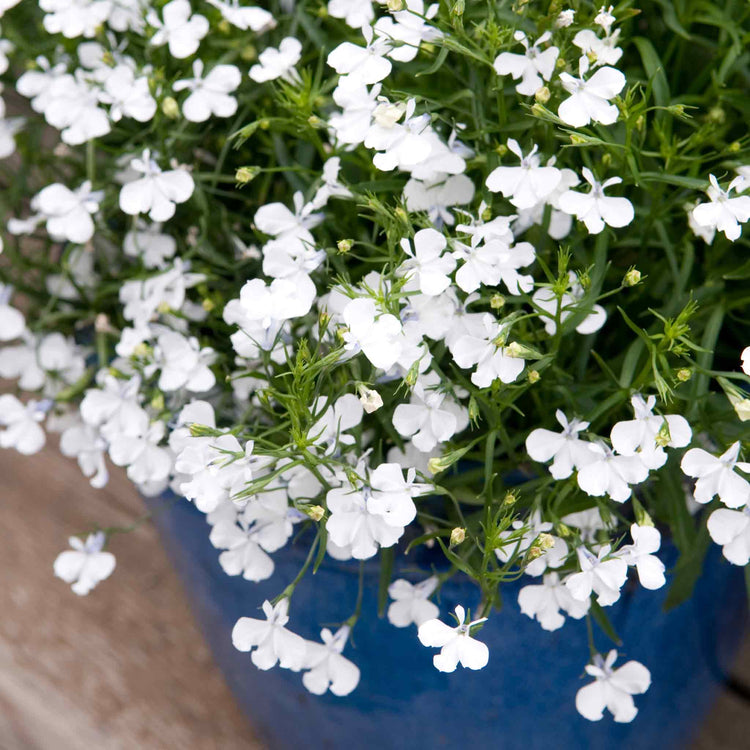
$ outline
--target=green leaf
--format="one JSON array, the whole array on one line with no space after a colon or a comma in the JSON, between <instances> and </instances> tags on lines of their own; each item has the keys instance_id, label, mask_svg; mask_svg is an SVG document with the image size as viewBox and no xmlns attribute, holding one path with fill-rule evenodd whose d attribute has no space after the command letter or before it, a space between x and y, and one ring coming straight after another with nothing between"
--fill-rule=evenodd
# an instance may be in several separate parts
<instances>
[{"instance_id":1,"label":"green leaf","mask_svg":"<svg viewBox=\"0 0 750 750\"><path fill-rule=\"evenodd\" d=\"M697 536L688 552L684 552L680 557L673 571L672 582L666 597L663 608L667 611L677 606L690 598L696 583L702 572L704 559L710 544L710 537L704 522Z\"/></svg>"}]
</instances>

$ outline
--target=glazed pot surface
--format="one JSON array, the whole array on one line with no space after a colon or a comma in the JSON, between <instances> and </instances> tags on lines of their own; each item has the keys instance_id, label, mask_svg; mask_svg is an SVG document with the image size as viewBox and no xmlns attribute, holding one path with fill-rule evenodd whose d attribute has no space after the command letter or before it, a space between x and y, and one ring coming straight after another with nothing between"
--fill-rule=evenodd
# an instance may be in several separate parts
<instances>
[{"instance_id":1,"label":"glazed pot surface","mask_svg":"<svg viewBox=\"0 0 750 750\"><path fill-rule=\"evenodd\" d=\"M159 498L148 501L216 660L255 730L273 750L299 748L343 750L377 748L418 750L429 748L491 747L495 750L609 748L668 749L685 747L719 689L746 627L746 601L742 570L726 563L713 546L692 599L665 614L662 607L667 590L647 591L629 581L619 602L606 610L622 642L618 666L630 658L642 662L652 673L652 684L647 694L634 698L640 712L632 724L616 724L607 712L601 722L588 722L575 711L575 692L590 680L583 672L589 653L585 621L567 620L562 629L550 634L520 612L516 599L520 586L539 581L527 576L519 583L503 586L504 607L493 614L478 637L490 647L490 664L478 673L460 668L453 674L439 673L432 665L433 650L419 644L415 627L400 629L377 617L378 565L366 565L362 615L344 652L361 670L361 683L349 697L313 696L303 687L300 674L277 668L263 673L231 645L231 631L239 616L263 617L259 607L265 599L276 597L301 569L308 545L292 544L272 555L277 568L271 580L256 584L224 574L217 561L219 552L211 546L206 518L187 501ZM321 627L334 628L353 613L358 591L359 563L338 563L327 558L314 576L309 573L297 587L290 606L290 630L318 642ZM438 603L444 621L457 603L475 609L479 593L469 580L454 578L443 587ZM420 578L428 575L397 558L394 577ZM596 645L605 652L614 646L598 631Z\"/></svg>"}]
</instances>

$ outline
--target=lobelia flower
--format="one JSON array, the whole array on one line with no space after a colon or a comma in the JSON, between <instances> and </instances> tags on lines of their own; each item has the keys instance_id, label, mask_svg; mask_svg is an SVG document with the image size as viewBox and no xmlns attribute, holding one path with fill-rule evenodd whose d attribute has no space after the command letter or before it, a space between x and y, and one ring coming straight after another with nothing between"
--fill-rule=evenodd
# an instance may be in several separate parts
<instances>
[{"instance_id":1,"label":"lobelia flower","mask_svg":"<svg viewBox=\"0 0 750 750\"><path fill-rule=\"evenodd\" d=\"M634 719L638 711L631 696L646 693L651 683L651 676L649 670L639 662L633 661L626 662L622 667L614 670L612 668L617 658L617 650L611 650L605 660L599 653L594 656L593 663L586 666L585 671L596 680L578 690L576 697L576 708L583 717L591 721L601 721L605 707L613 716L616 723L629 723Z\"/></svg>"},{"instance_id":2,"label":"lobelia flower","mask_svg":"<svg viewBox=\"0 0 750 750\"><path fill-rule=\"evenodd\" d=\"M91 486L98 489L103 487L107 484L109 475L105 461L107 442L101 435L98 429L81 421L77 421L61 433L59 447L62 454L67 457L76 458L83 475L89 478Z\"/></svg>"},{"instance_id":3,"label":"lobelia flower","mask_svg":"<svg viewBox=\"0 0 750 750\"><path fill-rule=\"evenodd\" d=\"M293 37L286 37L281 42L278 49L269 46L261 52L258 58L258 63L252 66L249 72L250 78L259 83L275 80L279 78L289 81L295 81L298 77L295 67L301 57L302 46L300 41Z\"/></svg>"},{"instance_id":4,"label":"lobelia flower","mask_svg":"<svg viewBox=\"0 0 750 750\"><path fill-rule=\"evenodd\" d=\"M545 32L532 45L524 32L519 30L514 33L513 37L516 42L520 42L526 50L524 54L518 54L507 52L501 53L495 60L493 66L498 75L511 75L514 80L522 79L516 86L516 91L520 94L527 96L533 96L544 85L543 81L549 81L554 71L559 53L559 48L552 46L543 51L539 48L553 37L549 31Z\"/></svg>"},{"instance_id":5,"label":"lobelia flower","mask_svg":"<svg viewBox=\"0 0 750 750\"><path fill-rule=\"evenodd\" d=\"M390 47L388 54L392 59L402 62L408 62L414 59L418 52L422 41L434 41L442 37L442 33L437 29L427 24L426 20L434 18L438 10L438 3L431 4L425 9L423 0L406 0L401 6L401 10L392 11L391 17L386 16L379 18L375 25L375 33L381 38L388 42Z\"/></svg>"},{"instance_id":6,"label":"lobelia flower","mask_svg":"<svg viewBox=\"0 0 750 750\"><path fill-rule=\"evenodd\" d=\"M750 482L737 473L736 469L750 474L750 462L739 462L738 458L741 445L737 440L718 458L700 448L693 448L686 452L682 459L681 468L686 475L697 479L694 491L694 499L699 503L704 504L710 502L716 495L727 507L735 509L750 504Z\"/></svg>"},{"instance_id":7,"label":"lobelia flower","mask_svg":"<svg viewBox=\"0 0 750 750\"><path fill-rule=\"evenodd\" d=\"M183 388L192 392L203 392L209 390L215 385L216 379L209 366L215 359L214 350L209 347L201 349L196 337L186 338L182 334L172 331L167 331L159 335L154 353L156 362L161 371L158 386L165 393Z\"/></svg>"},{"instance_id":8,"label":"lobelia flower","mask_svg":"<svg viewBox=\"0 0 750 750\"><path fill-rule=\"evenodd\" d=\"M750 375L750 345L742 351L741 356L741 365L742 369L745 374Z\"/></svg>"},{"instance_id":9,"label":"lobelia flower","mask_svg":"<svg viewBox=\"0 0 750 750\"><path fill-rule=\"evenodd\" d=\"M602 606L609 606L615 603L620 597L620 590L626 581L628 572L628 566L624 559L615 556L605 559L610 555L611 545L603 545L596 556L583 545L576 550L581 572L570 575L565 581L566 586L574 598L579 601L586 601L594 592L597 596L597 603Z\"/></svg>"},{"instance_id":10,"label":"lobelia flower","mask_svg":"<svg viewBox=\"0 0 750 750\"><path fill-rule=\"evenodd\" d=\"M545 331L550 335L555 335L557 328L558 311L561 324L571 315L576 315L577 320L580 316L580 311L588 312L575 329L580 334L585 335L593 333L602 328L607 318L607 313L601 305L596 304L578 305L585 295L585 291L573 272L569 272L570 291L564 293L559 300L552 287L542 287L536 290L532 297L533 302L547 314L544 318Z\"/></svg>"},{"instance_id":11,"label":"lobelia flower","mask_svg":"<svg viewBox=\"0 0 750 750\"><path fill-rule=\"evenodd\" d=\"M323 695L329 690L334 695L341 697L350 694L358 685L360 678L360 669L349 660L342 656L351 628L347 625L343 625L335 634L325 627L321 632L322 644L306 641L306 655L303 669L306 670L302 677L303 686L311 693L317 695Z\"/></svg>"},{"instance_id":12,"label":"lobelia flower","mask_svg":"<svg viewBox=\"0 0 750 750\"><path fill-rule=\"evenodd\" d=\"M587 29L578 32L573 40L573 44L581 49L582 53L587 56L597 65L615 65L619 60L623 52L621 48L617 47L619 39L620 31L618 30L611 34L607 33L603 38L598 36L593 30Z\"/></svg>"},{"instance_id":13,"label":"lobelia flower","mask_svg":"<svg viewBox=\"0 0 750 750\"><path fill-rule=\"evenodd\" d=\"M569 190L559 196L558 205L561 210L582 220L590 234L598 234L604 229L605 225L618 228L630 224L634 217L634 210L632 204L628 199L621 197L608 197L603 193L606 188L622 182L621 178L617 177L609 178L603 183L599 183L589 169L585 167L581 170L584 177L591 187L589 193L583 193L573 190Z\"/></svg>"},{"instance_id":14,"label":"lobelia flower","mask_svg":"<svg viewBox=\"0 0 750 750\"><path fill-rule=\"evenodd\" d=\"M156 33L151 37L150 44L157 46L168 44L169 52L174 58L183 59L192 56L198 49L201 41L209 31L209 23L203 15L193 14L189 0L171 0L162 9L162 22L153 8L149 11L145 19L149 25L156 29Z\"/></svg>"},{"instance_id":15,"label":"lobelia flower","mask_svg":"<svg viewBox=\"0 0 750 750\"><path fill-rule=\"evenodd\" d=\"M0 283L0 341L5 342L21 337L26 329L26 323L23 314L9 304L12 295L14 290L12 286Z\"/></svg>"},{"instance_id":16,"label":"lobelia flower","mask_svg":"<svg viewBox=\"0 0 750 750\"><path fill-rule=\"evenodd\" d=\"M454 224L455 220L449 208L470 203L473 199L475 192L474 184L466 175L460 174L450 176L442 174L436 177L434 181L424 182L413 178L408 181L404 189L404 197L407 209L411 212L426 211L431 222L438 228L446 224L450 226Z\"/></svg>"},{"instance_id":17,"label":"lobelia flower","mask_svg":"<svg viewBox=\"0 0 750 750\"><path fill-rule=\"evenodd\" d=\"M533 576L540 576L549 568L557 568L564 564L568 555L568 545L564 540L548 533L553 530L553 524L549 522L543 522L541 512L537 509L532 511L527 521L517 520L512 522L511 529L501 532L499 538L504 541L495 550L496 557L503 563L507 563L516 555L521 555L527 552L542 533L554 542L552 546L543 550L541 555L527 563L523 572ZM525 528L527 530L519 537L517 532Z\"/></svg>"},{"instance_id":18,"label":"lobelia flower","mask_svg":"<svg viewBox=\"0 0 750 750\"><path fill-rule=\"evenodd\" d=\"M0 19L4 14L4 13L12 8L18 4L22 0L0 0Z\"/></svg>"},{"instance_id":19,"label":"lobelia flower","mask_svg":"<svg viewBox=\"0 0 750 750\"><path fill-rule=\"evenodd\" d=\"M256 582L269 579L274 571L274 562L267 553L276 551L285 545L292 532L292 522L289 516L288 497L285 489L281 488L260 494L251 499L236 519L215 523L211 531L210 540L214 547L225 550L219 556L219 562L224 572L231 576L242 575L244 579Z\"/></svg>"},{"instance_id":20,"label":"lobelia flower","mask_svg":"<svg viewBox=\"0 0 750 750\"><path fill-rule=\"evenodd\" d=\"M232 633L232 641L235 648L243 652L251 651L251 659L257 668L265 671L270 669L278 663L280 667L294 671L298 671L304 667L307 653L306 641L300 636L291 632L285 627L289 620L288 614L289 598L283 597L275 606L266 600L262 606L266 621L242 616L234 626Z\"/></svg>"},{"instance_id":21,"label":"lobelia flower","mask_svg":"<svg viewBox=\"0 0 750 750\"><path fill-rule=\"evenodd\" d=\"M432 451L435 446L448 440L455 434L465 429L469 423L468 411L444 391L440 391L440 377L435 373L430 373L421 377L414 386L409 404L399 404L393 412L393 425L400 435L410 438L417 449L426 453Z\"/></svg>"},{"instance_id":22,"label":"lobelia flower","mask_svg":"<svg viewBox=\"0 0 750 750\"><path fill-rule=\"evenodd\" d=\"M254 6L240 6L239 0L207 0L207 2L219 10L225 20L229 23L242 30L249 30L259 33L276 27L276 22L272 14L264 9Z\"/></svg>"},{"instance_id":23,"label":"lobelia flower","mask_svg":"<svg viewBox=\"0 0 750 750\"><path fill-rule=\"evenodd\" d=\"M613 500L620 503L624 502L632 495L630 486L645 481L649 473L648 467L643 463L638 455L623 456L617 455L601 441L595 443L591 443L589 449L592 455L592 460L579 469L577 479L579 487L591 496L601 496L607 494Z\"/></svg>"},{"instance_id":24,"label":"lobelia flower","mask_svg":"<svg viewBox=\"0 0 750 750\"><path fill-rule=\"evenodd\" d=\"M130 168L143 176L123 185L119 197L120 209L131 216L146 212L154 223L166 221L174 216L176 204L186 202L193 193L195 185L192 177L186 169L181 168L163 171L152 157L149 149L144 149L142 156L131 159ZM180 0L172 0L173 3Z\"/></svg>"},{"instance_id":25,"label":"lobelia flower","mask_svg":"<svg viewBox=\"0 0 750 750\"><path fill-rule=\"evenodd\" d=\"M460 337L451 348L452 355L459 367L466 369L477 365L471 376L471 381L479 388L488 388L496 378L503 383L513 383L524 369L525 360L519 356L513 356L513 350L504 344L505 332L503 324L495 320L491 314L487 313L482 318L483 331L477 335L465 335Z\"/></svg>"},{"instance_id":26,"label":"lobelia flower","mask_svg":"<svg viewBox=\"0 0 750 750\"><path fill-rule=\"evenodd\" d=\"M114 433L107 435L110 441L109 454L112 462L118 466L127 467L127 476L136 484L158 483L166 480L172 468L172 457L167 449L158 445L165 436L166 430L164 422L158 421L152 423L145 411L141 410L139 416L125 433Z\"/></svg>"},{"instance_id":27,"label":"lobelia flower","mask_svg":"<svg viewBox=\"0 0 750 750\"><path fill-rule=\"evenodd\" d=\"M43 21L45 30L50 34L60 33L68 39L72 39L82 36L90 38L96 35L97 28L107 20L111 7L109 0L39 0L39 6L45 13Z\"/></svg>"},{"instance_id":28,"label":"lobelia flower","mask_svg":"<svg viewBox=\"0 0 750 750\"><path fill-rule=\"evenodd\" d=\"M86 181L73 192L59 182L48 186L33 198L35 209L43 214L46 221L47 230L52 238L58 241L66 240L75 243L85 243L94 235L94 223L91 216L97 212L104 195L104 191L92 191L91 181Z\"/></svg>"},{"instance_id":29,"label":"lobelia flower","mask_svg":"<svg viewBox=\"0 0 750 750\"><path fill-rule=\"evenodd\" d=\"M613 124L619 116L618 107L609 101L618 95L626 84L625 76L618 70L609 66L600 67L589 79L583 78L589 71L589 59L584 55L579 60L579 77L577 78L565 72L560 74L560 80L570 97L564 100L558 108L558 115L563 122L574 127L583 127L593 121L605 125Z\"/></svg>"},{"instance_id":30,"label":"lobelia flower","mask_svg":"<svg viewBox=\"0 0 750 750\"><path fill-rule=\"evenodd\" d=\"M645 588L652 590L658 589L664 586L666 582L665 575L665 565L655 554L661 546L661 534L655 527L632 524L630 528L633 544L621 548L617 553L625 560L627 564L636 568L641 585Z\"/></svg>"},{"instance_id":31,"label":"lobelia flower","mask_svg":"<svg viewBox=\"0 0 750 750\"><path fill-rule=\"evenodd\" d=\"M187 90L191 92L182 105L182 111L185 118L190 122L201 123L207 121L211 115L219 117L231 117L237 110L237 99L230 94L238 88L241 82L241 74L237 66L221 64L214 66L203 78L204 62L197 58L193 63L193 78L177 80L173 85L174 92Z\"/></svg>"},{"instance_id":32,"label":"lobelia flower","mask_svg":"<svg viewBox=\"0 0 750 750\"><path fill-rule=\"evenodd\" d=\"M320 415L313 424L308 433L314 444L324 449L324 454L329 455L335 453L338 447L355 445L355 437L346 433L361 424L363 416L363 407L358 398L353 394L345 394L336 400L335 404L329 405L329 398L325 396L318 397L313 404L312 413Z\"/></svg>"},{"instance_id":33,"label":"lobelia flower","mask_svg":"<svg viewBox=\"0 0 750 750\"><path fill-rule=\"evenodd\" d=\"M455 609L455 616L458 622L458 626L453 628L437 619L428 620L419 626L418 635L420 641L424 646L440 648L441 652L433 657L433 664L440 672L454 672L459 662L462 667L474 670L482 669L488 663L489 651L485 644L471 637L471 628L484 622L487 618L466 622L466 614L464 608L458 604Z\"/></svg>"},{"instance_id":34,"label":"lobelia flower","mask_svg":"<svg viewBox=\"0 0 750 750\"><path fill-rule=\"evenodd\" d=\"M143 34L145 23L143 15L144 8L146 4L146 0L112 0L110 13L107 19L107 25L113 30L122 33L131 30L139 34Z\"/></svg>"},{"instance_id":35,"label":"lobelia flower","mask_svg":"<svg viewBox=\"0 0 750 750\"><path fill-rule=\"evenodd\" d=\"M746 566L750 561L750 507L746 506L739 510L733 510L722 508L713 511L708 519L707 526L710 535L713 541L722 547L722 554L730 563L740 566Z\"/></svg>"},{"instance_id":36,"label":"lobelia flower","mask_svg":"<svg viewBox=\"0 0 750 750\"><path fill-rule=\"evenodd\" d=\"M24 128L26 121L24 118L18 117L16 118L0 118L0 159L4 159L10 156L15 152L16 148L15 135ZM2 252L2 247L0 247L0 252Z\"/></svg>"},{"instance_id":37,"label":"lobelia flower","mask_svg":"<svg viewBox=\"0 0 750 750\"><path fill-rule=\"evenodd\" d=\"M111 553L102 550L106 540L105 532L100 531L87 536L85 542L77 537L69 537L69 544L73 549L60 553L54 561L54 575L70 584L73 592L80 596L87 595L97 584L110 576L115 568L116 563L115 556Z\"/></svg>"},{"instance_id":38,"label":"lobelia flower","mask_svg":"<svg viewBox=\"0 0 750 750\"><path fill-rule=\"evenodd\" d=\"M726 191L721 188L714 174L709 176L710 186L706 192L711 202L705 203L700 203L692 209L691 216L697 225L705 229L715 229L724 233L728 240L735 241L740 237L742 232L741 225L750 220L750 196L741 196L729 197L733 189L744 190L747 185L743 176L735 177L730 183Z\"/></svg>"},{"instance_id":39,"label":"lobelia flower","mask_svg":"<svg viewBox=\"0 0 750 750\"><path fill-rule=\"evenodd\" d=\"M565 618L562 612L576 619L580 619L586 615L590 608L590 598L580 601L574 598L565 584L554 571L543 575L542 584L525 586L519 591L518 602L521 612L532 619L536 619L544 630L554 631L564 626Z\"/></svg>"},{"instance_id":40,"label":"lobelia flower","mask_svg":"<svg viewBox=\"0 0 750 750\"><path fill-rule=\"evenodd\" d=\"M404 527L410 524L416 516L417 510L412 498L427 493L432 488L429 484L415 483L416 473L415 468L408 469L404 479L402 467L396 463L383 463L369 473L369 482L370 492L367 502L368 512L379 515L390 525L398 527Z\"/></svg>"},{"instance_id":41,"label":"lobelia flower","mask_svg":"<svg viewBox=\"0 0 750 750\"><path fill-rule=\"evenodd\" d=\"M407 280L404 291L413 291L418 290L429 296L435 296L442 293L450 284L449 274L455 269L456 261L450 254L443 254L447 244L445 237L435 229L427 228L418 231L415 235L412 243L404 237L400 243L403 250L410 259L400 265L399 271Z\"/></svg>"},{"instance_id":42,"label":"lobelia flower","mask_svg":"<svg viewBox=\"0 0 750 750\"><path fill-rule=\"evenodd\" d=\"M510 137L507 141L507 148L520 159L521 164L517 167L500 166L494 169L487 178L486 185L491 192L501 192L516 208L523 209L530 208L543 201L557 188L562 176L561 171L553 166L541 166L540 158L537 154L538 147L535 143L528 155L524 155L518 143Z\"/></svg>"},{"instance_id":43,"label":"lobelia flower","mask_svg":"<svg viewBox=\"0 0 750 750\"><path fill-rule=\"evenodd\" d=\"M363 142L370 127L373 113L377 106L381 87L377 84L368 90L367 86L361 82L348 76L340 77L337 87L333 93L333 100L343 111L331 113L328 123L335 135L337 141L342 144L358 144Z\"/></svg>"},{"instance_id":44,"label":"lobelia flower","mask_svg":"<svg viewBox=\"0 0 750 750\"><path fill-rule=\"evenodd\" d=\"M379 152L373 156L373 163L380 171L391 171L397 168L405 171L409 171L423 162L429 157L432 149L429 137L429 115L414 116L416 102L411 98L405 105L401 103L395 104L385 101L377 105L373 111L373 122L368 130L364 140L364 145ZM397 122L403 115L403 122Z\"/></svg>"},{"instance_id":45,"label":"lobelia flower","mask_svg":"<svg viewBox=\"0 0 750 750\"><path fill-rule=\"evenodd\" d=\"M142 410L138 402L141 380L137 375L128 380L118 379L103 369L97 376L98 388L91 388L86 391L80 406L80 414L85 423L94 427L101 427L104 435L131 431L141 418Z\"/></svg>"},{"instance_id":46,"label":"lobelia flower","mask_svg":"<svg viewBox=\"0 0 750 750\"><path fill-rule=\"evenodd\" d=\"M113 121L118 122L123 116L132 118L139 122L148 122L155 116L157 105L155 99L151 96L147 76L136 77L132 68L125 64L119 64L108 73L103 89L99 94L99 101L110 105L109 115Z\"/></svg>"},{"instance_id":47,"label":"lobelia flower","mask_svg":"<svg viewBox=\"0 0 750 750\"><path fill-rule=\"evenodd\" d=\"M167 261L174 256L177 248L176 240L171 236L162 232L162 223L148 223L140 219L136 219L135 228L126 234L123 243L123 251L128 257L140 258L146 268L166 269Z\"/></svg>"},{"instance_id":48,"label":"lobelia flower","mask_svg":"<svg viewBox=\"0 0 750 750\"><path fill-rule=\"evenodd\" d=\"M362 351L374 367L388 371L396 362L401 354L403 333L401 323L395 316L388 313L379 315L374 301L368 298L355 298L348 303L341 314L347 329L343 334L346 350L351 351Z\"/></svg>"},{"instance_id":49,"label":"lobelia flower","mask_svg":"<svg viewBox=\"0 0 750 750\"><path fill-rule=\"evenodd\" d=\"M14 448L23 455L32 455L42 449L46 440L45 433L40 424L44 419L49 404L43 401L39 402L32 400L24 404L11 394L1 394L0 399L0 426L5 428L0 433L0 448Z\"/></svg>"},{"instance_id":50,"label":"lobelia flower","mask_svg":"<svg viewBox=\"0 0 750 750\"><path fill-rule=\"evenodd\" d=\"M340 44L328 54L327 64L335 70L338 74L350 77L355 81L368 85L376 84L386 78L391 73L392 63L385 57L391 46L381 39L373 40L374 33L372 26L364 25L361 30L365 40L366 46L362 47L349 42L344 42Z\"/></svg>"},{"instance_id":51,"label":"lobelia flower","mask_svg":"<svg viewBox=\"0 0 750 750\"><path fill-rule=\"evenodd\" d=\"M640 394L634 394L631 398L635 419L616 423L612 428L610 436L613 448L621 455L637 455L649 469L657 469L664 465L668 457L662 447L686 447L692 438L692 431L686 419L679 415L656 415L652 413L657 399L652 395L645 400Z\"/></svg>"},{"instance_id":52,"label":"lobelia flower","mask_svg":"<svg viewBox=\"0 0 750 750\"><path fill-rule=\"evenodd\" d=\"M561 519L564 524L577 528L582 541L589 544L593 549L597 549L596 542L597 535L600 530L605 530L609 527L603 520L598 507L594 507L579 512L568 514Z\"/></svg>"},{"instance_id":53,"label":"lobelia flower","mask_svg":"<svg viewBox=\"0 0 750 750\"><path fill-rule=\"evenodd\" d=\"M545 463L551 460L550 473L557 480L565 479L571 475L574 469L579 470L595 459L590 449L590 443L579 438L578 433L586 429L590 423L574 418L569 421L563 412L559 409L554 413L558 423L564 428L560 434L543 428L534 429L528 436L525 443L527 452L533 460Z\"/></svg>"},{"instance_id":54,"label":"lobelia flower","mask_svg":"<svg viewBox=\"0 0 750 750\"><path fill-rule=\"evenodd\" d=\"M327 204L330 198L340 198L345 199L353 197L351 191L339 182L340 161L340 157L331 157L324 162L322 175L323 183L317 190L313 199L309 204L311 208L316 209L321 208Z\"/></svg>"},{"instance_id":55,"label":"lobelia flower","mask_svg":"<svg viewBox=\"0 0 750 750\"><path fill-rule=\"evenodd\" d=\"M344 20L346 24L352 28L360 29L370 24L374 17L374 12L371 0L329 0L327 8L328 13L331 17Z\"/></svg>"},{"instance_id":56,"label":"lobelia flower","mask_svg":"<svg viewBox=\"0 0 750 750\"><path fill-rule=\"evenodd\" d=\"M439 584L438 576L432 576L415 584L403 579L397 579L388 586L388 594L392 601L387 611L388 620L394 626L402 628L414 624L418 626L429 620L436 619L439 614L439 607L429 600Z\"/></svg>"}]
</instances>

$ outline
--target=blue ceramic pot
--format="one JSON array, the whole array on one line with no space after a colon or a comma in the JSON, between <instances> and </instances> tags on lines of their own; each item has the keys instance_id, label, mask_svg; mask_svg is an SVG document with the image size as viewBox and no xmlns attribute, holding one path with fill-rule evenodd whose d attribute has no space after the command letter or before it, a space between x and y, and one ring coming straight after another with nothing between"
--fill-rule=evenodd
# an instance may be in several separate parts
<instances>
[{"instance_id":1,"label":"blue ceramic pot","mask_svg":"<svg viewBox=\"0 0 750 750\"><path fill-rule=\"evenodd\" d=\"M490 650L489 666L477 673L459 668L454 674L439 674L432 665L434 650L420 646L414 627L399 630L377 616L378 565L366 567L362 616L344 653L362 669L360 686L347 698L311 696L302 685L300 675L279 668L263 673L231 644L231 629L240 616L262 617L258 608L264 599L276 596L297 574L308 550L304 544L291 545L273 555L277 570L271 581L255 584L225 575L217 561L218 553L209 542L205 517L186 501L150 500L154 517L185 586L202 629L229 684L257 733L275 750L307 748L311 750L413 750L469 747L502 750L630 748L668 750L685 747L714 698L747 625L742 570L727 564L713 547L692 599L666 614L662 610L665 591L651 592L629 586L608 614L624 642L619 663L630 657L644 663L652 673L652 686L646 694L635 698L640 713L632 724L615 724L608 714L598 723L587 722L574 710L575 693L586 682L582 677L588 654L585 622L568 619L562 629L550 634L518 611L516 585L506 585L503 611L494 615L480 633ZM297 588L290 608L292 630L317 641L321 626L334 627L352 614L357 596L359 565L325 560L315 577L308 575ZM457 603L476 609L478 593L470 581L455 578L443 588L439 602L444 619ZM397 561L395 574L413 578ZM603 635L596 644L603 651L611 646Z\"/></svg>"}]
</instances>

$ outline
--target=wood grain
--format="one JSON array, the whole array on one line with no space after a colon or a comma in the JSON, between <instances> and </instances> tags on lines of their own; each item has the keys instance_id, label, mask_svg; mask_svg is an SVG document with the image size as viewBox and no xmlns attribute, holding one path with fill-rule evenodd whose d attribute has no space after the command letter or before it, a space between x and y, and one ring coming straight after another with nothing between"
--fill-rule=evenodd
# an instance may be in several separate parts
<instances>
[{"instance_id":1,"label":"wood grain","mask_svg":"<svg viewBox=\"0 0 750 750\"><path fill-rule=\"evenodd\" d=\"M118 565L112 577L87 597L79 598L52 575L52 562L71 534L88 531L93 525L128 525L143 513L142 501L124 476L116 471L105 490L93 490L81 476L76 465L50 447L30 459L9 451L0 451L0 567L3 571L3 584L0 588L0 750L172 750L179 747L188 750L260 750L261 746L236 707L194 623L178 581L149 522L112 541ZM737 750L748 747L750 712L749 704L729 692L722 696L694 746L694 750ZM750 685L750 649L746 647L734 673Z\"/></svg>"}]
</instances>

